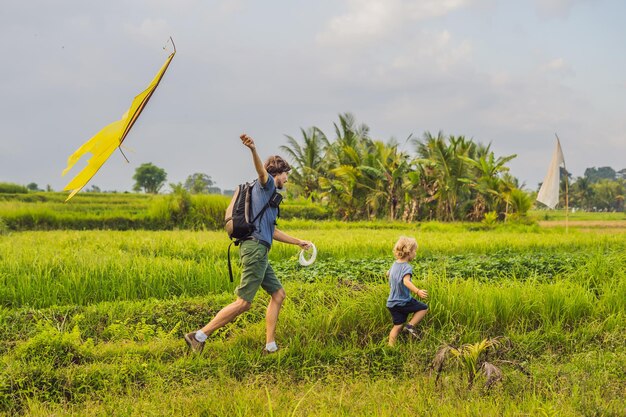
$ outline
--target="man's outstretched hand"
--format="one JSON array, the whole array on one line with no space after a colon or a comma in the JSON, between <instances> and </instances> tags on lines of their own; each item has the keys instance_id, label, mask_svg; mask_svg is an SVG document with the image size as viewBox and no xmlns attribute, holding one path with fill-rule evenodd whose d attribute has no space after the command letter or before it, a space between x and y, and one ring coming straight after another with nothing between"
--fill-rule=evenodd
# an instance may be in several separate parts
<instances>
[{"instance_id":1,"label":"man's outstretched hand","mask_svg":"<svg viewBox=\"0 0 626 417\"><path fill-rule=\"evenodd\" d=\"M312 242L308 241L300 240L297 244L298 246L304 250L307 250L311 248L312 246Z\"/></svg>"},{"instance_id":2,"label":"man's outstretched hand","mask_svg":"<svg viewBox=\"0 0 626 417\"><path fill-rule=\"evenodd\" d=\"M254 151L256 149L255 144L252 138L246 134L245 133L240 136L240 138L241 140L244 145L249 148L249 149Z\"/></svg>"}]
</instances>

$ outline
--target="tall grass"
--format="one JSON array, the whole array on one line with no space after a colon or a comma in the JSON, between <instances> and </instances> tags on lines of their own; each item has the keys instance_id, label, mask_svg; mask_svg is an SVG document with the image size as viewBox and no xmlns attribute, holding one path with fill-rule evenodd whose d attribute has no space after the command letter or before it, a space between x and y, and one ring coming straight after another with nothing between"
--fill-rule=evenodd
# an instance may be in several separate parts
<instances>
[{"instance_id":1,"label":"tall grass","mask_svg":"<svg viewBox=\"0 0 626 417\"><path fill-rule=\"evenodd\" d=\"M3 217L7 228L18 231L31 230L54 230L65 229L82 230L89 229L134 230L140 229L155 230L187 229L196 230L217 230L223 228L224 216L230 197L219 195L191 195L182 189L175 193L166 195L123 194L105 193L83 193L78 195L68 203L64 202L67 194L60 193L0 194L0 217ZM328 208L312 203L300 200L293 202L287 201L281 205L281 219L308 219L317 221L331 217Z\"/></svg>"},{"instance_id":2,"label":"tall grass","mask_svg":"<svg viewBox=\"0 0 626 417\"><path fill-rule=\"evenodd\" d=\"M51 232L29 232L0 235L0 304L8 306L30 305L40 307L58 304L75 304L82 305L103 301L190 296L234 290L228 279L226 250L229 242L225 232L139 232L55 231ZM566 273L569 281L582 285L595 294L603 293L605 284L617 285L624 269L624 234L598 236L586 234L475 232L428 232L396 229L296 230L285 229L292 235L314 241L319 249L318 262L308 270L297 265L298 248L276 242L269 255L282 279L312 281L326 277L367 282L381 282L391 260L390 249L400 233L417 236L420 246L415 271L417 277L432 275L489 281L513 278L519 281L536 279L550 284ZM236 249L233 254L236 274L238 274L238 255Z\"/></svg>"},{"instance_id":3,"label":"tall grass","mask_svg":"<svg viewBox=\"0 0 626 417\"><path fill-rule=\"evenodd\" d=\"M269 297L260 293L249 311L211 337L202 355L186 356L181 335L204 324L234 298L227 276L225 255L228 239L223 232L193 231L65 231L8 233L0 238L0 415L176 415L192 410L202 415L483 415L623 415L622 395L626 387L626 255L626 234L521 230L468 231L462 227L443 225L427 230L417 226L378 228L332 227L322 223L316 229L295 220L280 224L291 235L313 240L319 249L318 261L310 268L297 267L297 247L276 243L269 255L288 292L277 330L279 353L263 357L264 317ZM389 290L383 274L392 262L391 249L399 234L416 236L421 246L415 264L415 284L429 291L429 312L421 325L425 335L419 343L404 339L393 349L385 345L391 322L385 303ZM511 342L508 350L492 358L504 368L506 380L489 392L478 383L468 391L459 369L451 365L437 387L427 370L441 343L469 343L501 335ZM549 260L560 265L551 269Z\"/></svg>"},{"instance_id":4,"label":"tall grass","mask_svg":"<svg viewBox=\"0 0 626 417\"><path fill-rule=\"evenodd\" d=\"M204 323L232 297L225 295L188 299L134 301L37 309L23 308L1 313L0 343L4 367L0 372L0 411L51 409L62 411L68 405L89 407L134 393L147 399L146 407L151 409L155 393L164 390L175 393L209 380L214 386L255 386L266 381L276 412L286 416L315 381L320 381L317 394L337 396L338 383L343 385L346 412L379 407L386 413L424 409L405 404L407 395L399 395L395 387L409 384L428 397L422 400L466 405L448 410L462 413L469 405L480 408L483 400L491 399L500 405L494 408L502 413L512 404L528 410L561 403L572 416L592 406L602 414L619 410L617 398L625 387L623 372L626 356L622 341L626 331L626 316L623 309L615 315L601 316L601 302L590 306L584 289L566 285L542 286L534 290L528 283L518 283L523 296L509 287L465 281L426 283L431 293L431 310L422 325L426 336L417 344L404 339L395 350L384 345L391 325L384 303L388 289L383 284L355 287L329 280L313 284L287 283L289 297L282 312L277 335L281 350L274 356L261 356L266 297L260 297L251 310L211 338L202 356L185 357L181 334ZM461 369L451 368L438 389L425 371L442 341L454 343L474 342L489 334L504 335L514 342L506 356L493 358L526 363L524 373L513 366L506 368L507 380L495 393L460 391ZM214 407L249 413L239 402L221 396L219 390L208 394ZM309 414L314 404L330 411L337 410L315 394L301 404L300 413ZM384 381L394 387L380 392L367 385ZM182 399L173 394L167 406L176 406ZM195 405L204 403L208 399L193 396ZM364 399L356 392L370 392ZM485 296L475 298L476 289ZM553 301L558 294L564 301ZM501 314L504 307L510 314Z\"/></svg>"},{"instance_id":5,"label":"tall grass","mask_svg":"<svg viewBox=\"0 0 626 417\"><path fill-rule=\"evenodd\" d=\"M442 389L435 389L428 377L419 375L409 380L400 380L393 378L370 380L355 378L344 378L340 380L315 380L296 383L266 378L261 378L241 381L234 378L215 379L211 378L171 391L158 387L153 391L137 397L131 394L116 395L110 394L98 401L92 400L77 410L84 416L105 416L116 415L139 416L163 416L182 415L192 410L199 416L369 416L406 416L425 415L437 417L486 415L493 416L569 416L592 415L621 415L619 398L608 398L601 389L590 382L582 382L586 387L585 393L578 391L572 392L569 403L562 402L562 392L554 390L543 395L535 394L528 389L522 390L518 394L492 395L460 394L454 386L447 386ZM30 404L27 416L66 416L75 415L71 410L59 405L34 402ZM546 376L556 378L556 371L551 369ZM552 383L545 389L549 389L557 384ZM590 376L595 376L601 371L597 370ZM602 404L601 408L595 407L595 403Z\"/></svg>"}]
</instances>

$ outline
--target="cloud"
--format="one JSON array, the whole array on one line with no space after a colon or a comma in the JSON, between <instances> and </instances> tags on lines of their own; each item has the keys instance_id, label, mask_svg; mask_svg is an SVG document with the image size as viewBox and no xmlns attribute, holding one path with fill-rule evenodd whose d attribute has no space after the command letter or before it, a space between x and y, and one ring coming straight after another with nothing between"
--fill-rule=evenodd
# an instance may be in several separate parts
<instances>
[{"instance_id":1,"label":"cloud","mask_svg":"<svg viewBox=\"0 0 626 417\"><path fill-rule=\"evenodd\" d=\"M219 0L217 8L221 16L227 16L236 14L244 9L243 0Z\"/></svg>"},{"instance_id":2,"label":"cloud","mask_svg":"<svg viewBox=\"0 0 626 417\"><path fill-rule=\"evenodd\" d=\"M125 28L127 33L132 38L140 40L143 44L151 46L161 43L165 43L167 39L173 32L173 28L169 25L167 21L161 18L146 18L139 25L127 24Z\"/></svg>"},{"instance_id":3,"label":"cloud","mask_svg":"<svg viewBox=\"0 0 626 417\"><path fill-rule=\"evenodd\" d=\"M4 133L0 140L0 178L6 180L63 186L67 181L59 175L69 154L103 126L119 118L131 100L159 69L168 54L160 49L172 34L180 51L164 81L128 138L128 146L137 150L128 165L120 154L110 160L93 182L104 189L131 189L133 171L142 162L152 162L168 171L168 181L182 181L192 172L207 172L221 187L230 188L255 171L237 139L242 130L254 135L265 154L280 152L284 133L298 137L300 128L316 125L332 137L337 113L350 111L381 140L439 130L492 143L499 155L517 153L521 156L512 162L512 173L531 184L542 180L556 130L567 148L568 168L577 174L593 164L619 166L624 149L623 91L626 86L618 63L610 76L583 85L562 76L572 76L572 64L581 59L575 54L541 47L502 48L512 34L491 24L499 9L557 16L583 4L583 0L532 2L510 9L509 3L486 0L443 1L369 0L325 1L313 4L284 1L279 7L243 0L204 2L200 0L132 0L122 17L113 3L86 4L73 0L59 5L39 0L35 3L15 2L0 19L0 39L12 40L5 45L5 55L15 57L0 68L0 89L5 99L0 101ZM533 19L541 33L553 31L552 22ZM613 86L609 104L601 89L607 81ZM500 22L508 28L519 23L516 18ZM586 26L578 24L570 29L585 34ZM620 50L606 50L615 59ZM607 47L618 44L602 39Z\"/></svg>"},{"instance_id":4,"label":"cloud","mask_svg":"<svg viewBox=\"0 0 626 417\"><path fill-rule=\"evenodd\" d=\"M544 64L540 66L540 71L541 71L547 74L555 74L561 76L571 76L576 75L571 65L565 62L564 58L555 58Z\"/></svg>"},{"instance_id":5,"label":"cloud","mask_svg":"<svg viewBox=\"0 0 626 417\"><path fill-rule=\"evenodd\" d=\"M424 0L420 1L400 0L389 0L385 1L373 0L348 0L348 12L342 15L331 18L325 30L317 36L317 41L322 44L361 44L376 40L382 40L401 30L407 24L443 16L468 4L469 0Z\"/></svg>"},{"instance_id":6,"label":"cloud","mask_svg":"<svg viewBox=\"0 0 626 417\"><path fill-rule=\"evenodd\" d=\"M440 78L441 73L453 73L467 70L472 71L474 65L472 61L473 49L472 42L467 39L460 39L447 30L434 31L418 28L413 34L396 38L394 42L378 44L372 43L368 48L332 47L318 47L318 61L323 63L318 72L329 81L339 86L347 86L361 85L361 88L380 91L384 89L399 90L418 84L422 84L425 79Z\"/></svg>"},{"instance_id":7,"label":"cloud","mask_svg":"<svg viewBox=\"0 0 626 417\"><path fill-rule=\"evenodd\" d=\"M599 0L535 0L535 4L539 15L544 18L564 18L568 17L571 11L576 5L586 3L595 3Z\"/></svg>"},{"instance_id":8,"label":"cloud","mask_svg":"<svg viewBox=\"0 0 626 417\"><path fill-rule=\"evenodd\" d=\"M440 32L422 32L406 45L408 46L397 55L391 63L391 67L395 70L400 71L423 72L426 66L431 71L449 71L456 65L461 63L471 66L472 44L469 40L457 40L449 31L445 30Z\"/></svg>"}]
</instances>

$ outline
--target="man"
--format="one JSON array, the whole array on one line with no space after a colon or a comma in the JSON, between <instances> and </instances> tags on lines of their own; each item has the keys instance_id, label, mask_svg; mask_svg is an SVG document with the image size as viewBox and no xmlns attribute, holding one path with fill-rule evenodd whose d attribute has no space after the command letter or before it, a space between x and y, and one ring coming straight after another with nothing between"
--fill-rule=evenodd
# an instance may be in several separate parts
<instances>
[{"instance_id":1,"label":"man","mask_svg":"<svg viewBox=\"0 0 626 417\"><path fill-rule=\"evenodd\" d=\"M184 339L192 351L201 352L207 339L213 332L234 320L239 315L249 309L257 290L261 287L271 296L266 315L266 342L265 353L272 353L278 349L275 339L275 330L279 313L286 294L268 261L268 253L274 240L299 246L303 249L309 249L311 242L298 239L290 236L276 228L275 224L279 208L270 206L254 222L255 229L251 237L241 243L240 254L242 269L241 281L235 292L237 300L220 310L212 320L200 330L186 334ZM288 180L289 164L279 156L272 156L263 164L257 152L254 140L244 133L240 137L243 144L251 150L253 162L259 177L252 189L252 217L256 216L267 204L276 189L282 189Z\"/></svg>"}]
</instances>

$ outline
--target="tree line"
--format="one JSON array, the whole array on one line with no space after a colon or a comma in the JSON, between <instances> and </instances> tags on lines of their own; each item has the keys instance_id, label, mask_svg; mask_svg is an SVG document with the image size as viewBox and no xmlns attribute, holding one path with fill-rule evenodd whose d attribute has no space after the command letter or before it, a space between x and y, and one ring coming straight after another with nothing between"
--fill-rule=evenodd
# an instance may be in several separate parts
<instances>
[{"instance_id":1,"label":"tree line","mask_svg":"<svg viewBox=\"0 0 626 417\"><path fill-rule=\"evenodd\" d=\"M334 123L335 137L331 140L320 128L301 129L301 140L287 135L287 145L280 147L293 161L289 192L294 195L329 205L340 219L352 220L384 218L403 221L437 220L447 221L462 220L479 221L487 216L502 219L523 219L533 204L532 198L520 188L518 180L510 174L506 164L517 155L496 156L489 146L462 136L426 133L420 138L409 137L403 146L393 139L385 142L371 138L368 125L357 123L353 115L347 113L339 115L339 123ZM403 149L407 144L415 153Z\"/></svg>"},{"instance_id":2,"label":"tree line","mask_svg":"<svg viewBox=\"0 0 626 417\"><path fill-rule=\"evenodd\" d=\"M562 171L560 187L561 191L560 196L560 205L564 208L566 191L569 199L568 203L569 207L576 208L586 211L624 211L625 206L626 186L626 169L616 172L611 167L603 167L596 170L595 168L588 168L583 176L572 180L570 174Z\"/></svg>"},{"instance_id":3,"label":"tree line","mask_svg":"<svg viewBox=\"0 0 626 417\"><path fill-rule=\"evenodd\" d=\"M535 201L535 194L524 191L517 178L510 174L507 165L516 155L496 156L491 147L464 136L425 133L419 138L410 137L401 144L393 139L386 142L372 138L368 125L357 122L352 113L339 114L332 141L319 127L303 128L299 139L286 135L287 144L280 147L292 160L292 169L288 191L291 197L298 197L329 207L336 218L346 220L361 220L382 219L412 221L433 220L441 221L523 220ZM587 211L624 211L626 190L626 168L616 172L610 167L586 168L584 175L572 181L572 175L561 169L560 206L565 206L566 193L569 199L569 206ZM133 191L158 194L168 178L165 170L150 163L144 163L135 170ZM192 194L222 194L209 175L202 173L193 173L183 183L169 184L174 193L184 190ZM36 183L30 183L25 190L39 191ZM100 192L99 188L93 185L85 191Z\"/></svg>"},{"instance_id":4,"label":"tree line","mask_svg":"<svg viewBox=\"0 0 626 417\"><path fill-rule=\"evenodd\" d=\"M167 172L162 168L158 167L151 163L144 163L137 168L133 177L135 183L133 189L136 192L143 191L147 193L156 194L160 191L167 179ZM202 173L195 173L188 176L184 183L169 183L170 187L173 191L184 190L192 194L221 194L221 189L215 186L215 183L209 175Z\"/></svg>"}]
</instances>

